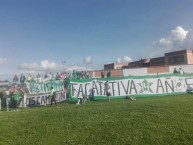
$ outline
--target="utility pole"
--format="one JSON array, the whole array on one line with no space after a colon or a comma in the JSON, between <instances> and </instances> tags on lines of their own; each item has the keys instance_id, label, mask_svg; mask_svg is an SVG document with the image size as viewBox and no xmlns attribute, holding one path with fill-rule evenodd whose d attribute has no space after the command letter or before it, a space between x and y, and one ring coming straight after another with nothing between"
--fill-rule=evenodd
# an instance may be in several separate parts
<instances>
[{"instance_id":1,"label":"utility pole","mask_svg":"<svg viewBox=\"0 0 193 145\"><path fill-rule=\"evenodd\" d=\"M65 67L66 61L62 61L63 69L64 73L65 71Z\"/></svg>"}]
</instances>

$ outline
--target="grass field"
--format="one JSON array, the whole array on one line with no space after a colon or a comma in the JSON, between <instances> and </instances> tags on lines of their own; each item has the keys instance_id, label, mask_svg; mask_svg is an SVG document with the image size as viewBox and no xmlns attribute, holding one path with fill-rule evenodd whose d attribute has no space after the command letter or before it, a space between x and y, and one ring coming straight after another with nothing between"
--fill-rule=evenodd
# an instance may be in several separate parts
<instances>
[{"instance_id":1,"label":"grass field","mask_svg":"<svg viewBox=\"0 0 193 145\"><path fill-rule=\"evenodd\" d=\"M8 112L4 111L0 112L0 145L74 145L81 144L90 145L94 144L99 145L175 145L193 145L193 95L187 95L138 98L136 101L131 101L124 99L115 99L108 103L107 100L95 101L82 105L77 105L70 103L62 103L55 107L37 107L21 109L17 112Z\"/></svg>"}]
</instances>

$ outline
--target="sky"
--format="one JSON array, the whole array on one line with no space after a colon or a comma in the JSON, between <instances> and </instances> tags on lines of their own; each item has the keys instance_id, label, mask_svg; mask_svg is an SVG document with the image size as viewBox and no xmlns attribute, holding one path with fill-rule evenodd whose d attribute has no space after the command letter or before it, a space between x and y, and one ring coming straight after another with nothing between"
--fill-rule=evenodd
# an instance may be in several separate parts
<instances>
[{"instance_id":1,"label":"sky","mask_svg":"<svg viewBox=\"0 0 193 145\"><path fill-rule=\"evenodd\" d=\"M15 74L19 75L22 73L26 74L44 72L72 71L73 69L84 70L94 70L103 69L104 64L117 62L122 63L127 63L132 61L136 61L142 58L152 58L162 56L167 52L184 49L193 49L193 0L0 0L0 80L10 79Z\"/></svg>"}]
</instances>

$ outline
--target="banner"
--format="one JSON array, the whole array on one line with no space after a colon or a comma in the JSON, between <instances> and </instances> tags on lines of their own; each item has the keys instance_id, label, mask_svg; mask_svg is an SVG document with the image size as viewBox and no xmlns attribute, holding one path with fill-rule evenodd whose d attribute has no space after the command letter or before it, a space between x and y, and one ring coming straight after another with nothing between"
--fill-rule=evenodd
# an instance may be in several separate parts
<instances>
[{"instance_id":1,"label":"banner","mask_svg":"<svg viewBox=\"0 0 193 145\"><path fill-rule=\"evenodd\" d=\"M20 101L20 105L19 105L20 107L33 106L39 106L51 104L51 97L50 93L48 93L46 94L38 95L30 96L26 98L24 98L21 100ZM56 93L56 101L59 102L65 101L67 98L66 99L66 95L63 91L59 91L57 92Z\"/></svg>"},{"instance_id":2,"label":"banner","mask_svg":"<svg viewBox=\"0 0 193 145\"><path fill-rule=\"evenodd\" d=\"M108 79L108 83L110 87L111 97L115 96L117 97L129 95L158 95L180 93L184 93L188 91L192 91L193 89L193 75L166 75L164 76L153 76L133 77L114 79L112 78ZM81 95L85 95L97 97L102 96L106 96L105 87L105 83L107 79L95 79L93 80L76 80L70 82L70 87L71 99L76 98L80 96Z\"/></svg>"},{"instance_id":3,"label":"banner","mask_svg":"<svg viewBox=\"0 0 193 145\"><path fill-rule=\"evenodd\" d=\"M32 82L27 84L27 87L29 91L29 94L37 94L50 92L50 88L52 87L57 91L63 90L63 85L64 87L63 80L49 80L51 81L41 82Z\"/></svg>"}]
</instances>

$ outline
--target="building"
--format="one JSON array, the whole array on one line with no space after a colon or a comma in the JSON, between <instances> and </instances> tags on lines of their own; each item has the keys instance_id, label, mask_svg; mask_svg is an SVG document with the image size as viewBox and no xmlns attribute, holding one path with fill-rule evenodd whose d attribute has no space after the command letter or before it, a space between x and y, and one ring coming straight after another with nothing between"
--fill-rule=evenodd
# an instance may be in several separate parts
<instances>
[{"instance_id":1,"label":"building","mask_svg":"<svg viewBox=\"0 0 193 145\"><path fill-rule=\"evenodd\" d=\"M149 67L150 63L149 65L150 61L150 59L140 59L142 60L131 62L128 64L129 65L123 68L136 68L145 67Z\"/></svg>"},{"instance_id":2,"label":"building","mask_svg":"<svg viewBox=\"0 0 193 145\"><path fill-rule=\"evenodd\" d=\"M193 50L181 50L179 51L178 51L166 53L165 54L163 57L160 57L148 59L142 59L138 61L136 61L129 63L127 67L123 67L126 68L132 68L149 67L156 66L173 65L182 65L193 64Z\"/></svg>"},{"instance_id":3,"label":"building","mask_svg":"<svg viewBox=\"0 0 193 145\"><path fill-rule=\"evenodd\" d=\"M168 53L165 53L165 65L169 65L184 64L193 64L193 50L181 50L179 51L172 52Z\"/></svg>"}]
</instances>

